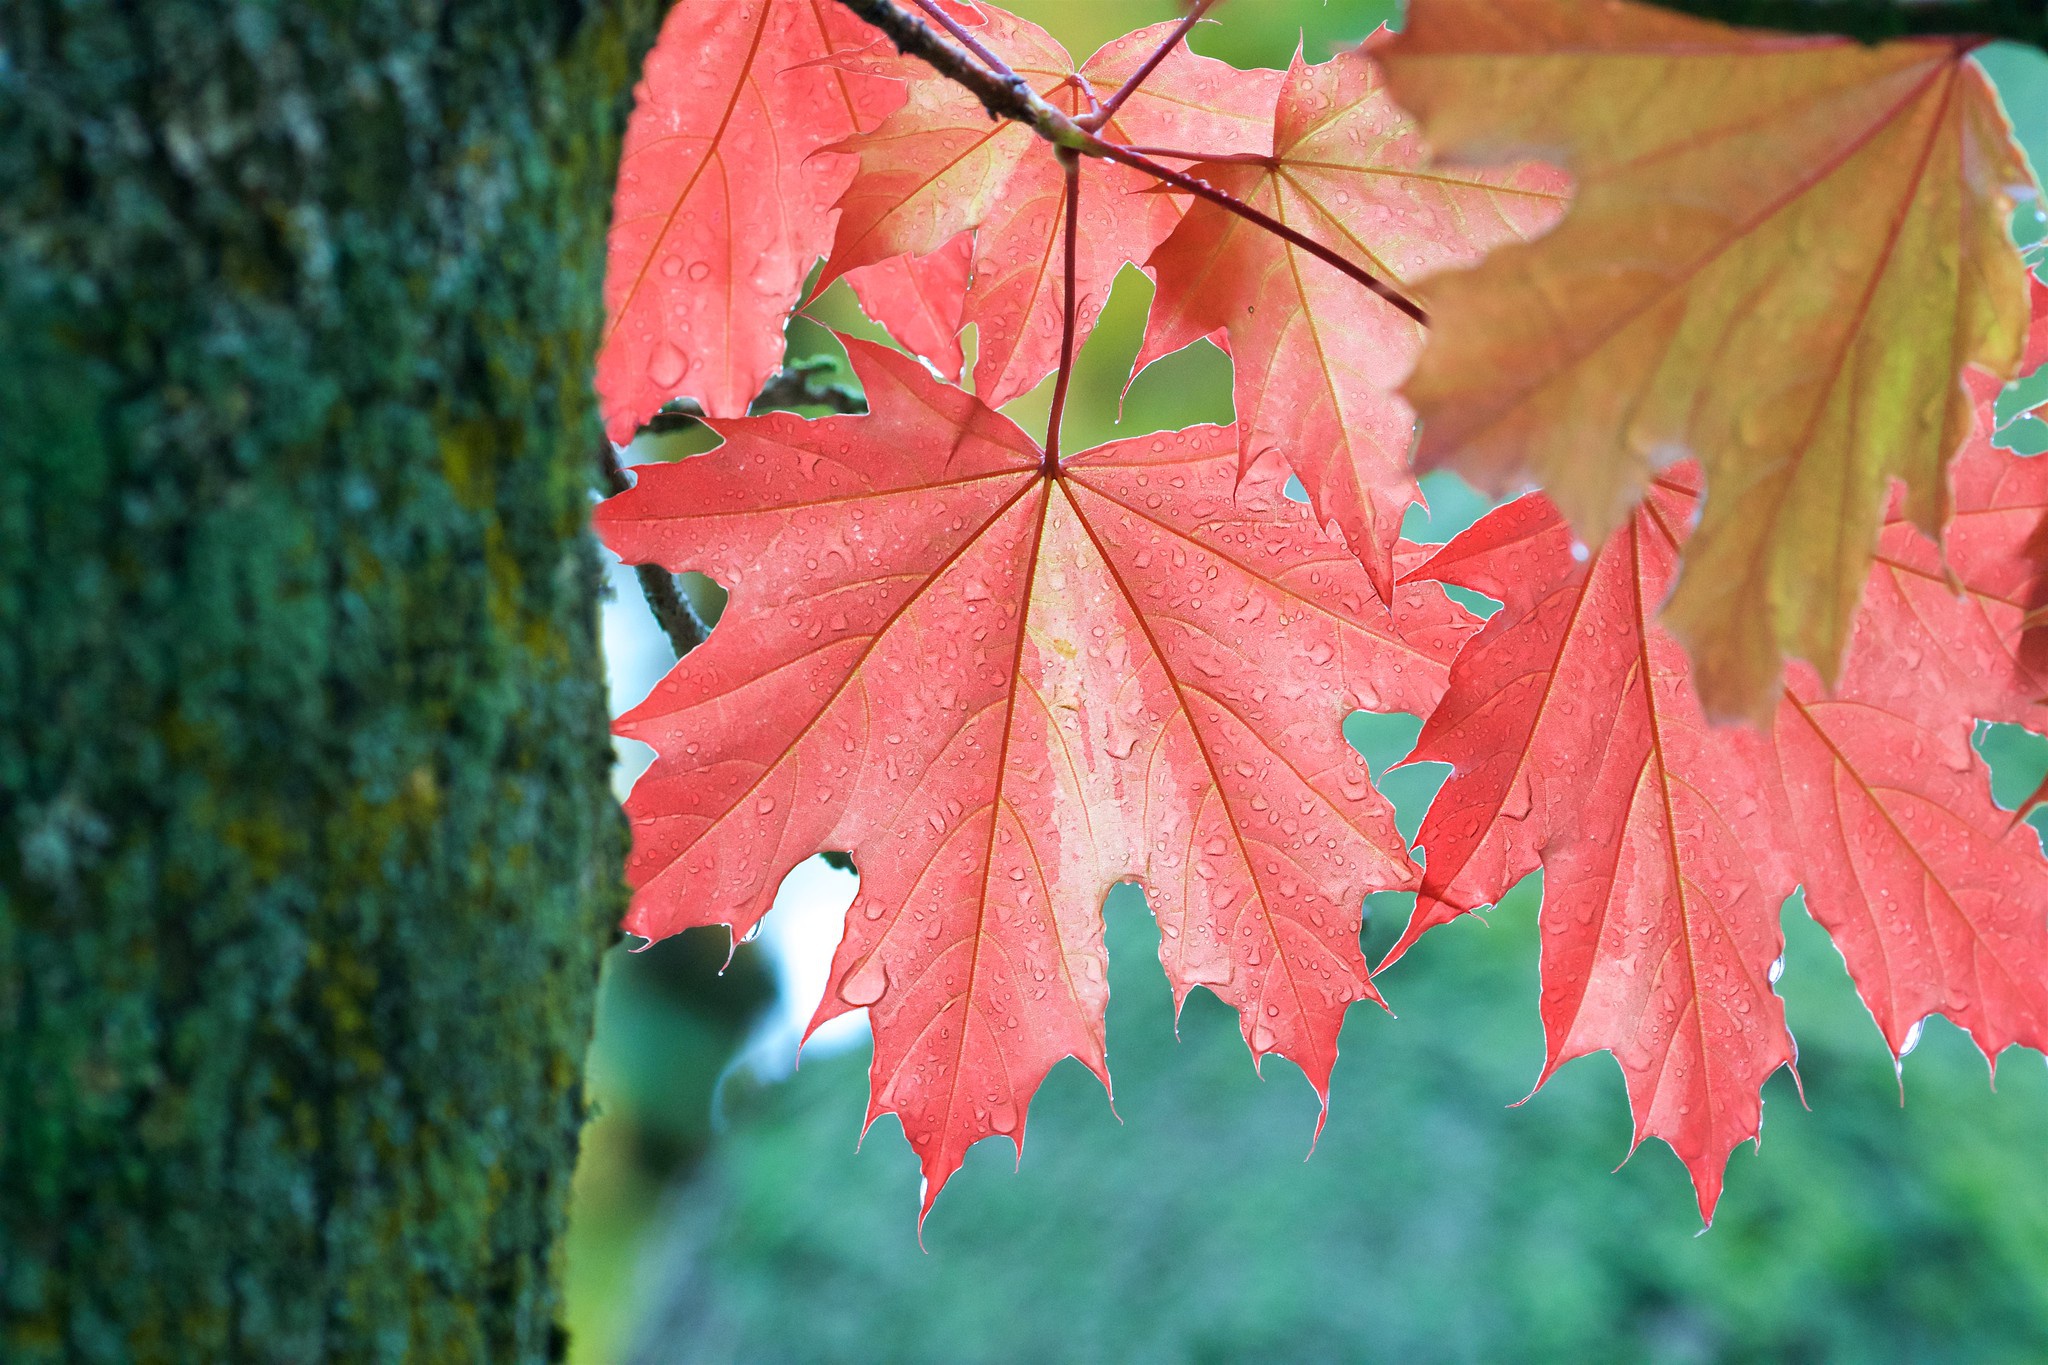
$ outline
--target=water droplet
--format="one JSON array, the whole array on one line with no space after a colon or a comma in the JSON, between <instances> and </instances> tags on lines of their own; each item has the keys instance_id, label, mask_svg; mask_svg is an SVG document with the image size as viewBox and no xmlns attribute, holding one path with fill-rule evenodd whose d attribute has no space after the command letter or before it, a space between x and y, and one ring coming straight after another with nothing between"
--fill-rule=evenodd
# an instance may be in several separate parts
<instances>
[{"instance_id":1,"label":"water droplet","mask_svg":"<svg viewBox=\"0 0 2048 1365\"><path fill-rule=\"evenodd\" d=\"M663 341L655 347L650 356L647 373L653 383L663 388L669 388L681 383L687 371L688 365L687 357L673 342Z\"/></svg>"},{"instance_id":2,"label":"water droplet","mask_svg":"<svg viewBox=\"0 0 2048 1365\"><path fill-rule=\"evenodd\" d=\"M872 954L851 972L840 988L840 994L849 1004L859 1007L871 1006L881 999L887 988L886 970L878 954Z\"/></svg>"},{"instance_id":3,"label":"water droplet","mask_svg":"<svg viewBox=\"0 0 2048 1365\"><path fill-rule=\"evenodd\" d=\"M1501 803L1500 812L1503 817L1514 820L1523 820L1529 815L1532 805L1529 779L1526 770L1518 773Z\"/></svg>"},{"instance_id":4,"label":"water droplet","mask_svg":"<svg viewBox=\"0 0 2048 1365\"><path fill-rule=\"evenodd\" d=\"M1909 1028L1899 1049L1898 1056L1902 1058L1912 1053L1919 1043L1924 1029L1925 1019L1914 1022Z\"/></svg>"}]
</instances>

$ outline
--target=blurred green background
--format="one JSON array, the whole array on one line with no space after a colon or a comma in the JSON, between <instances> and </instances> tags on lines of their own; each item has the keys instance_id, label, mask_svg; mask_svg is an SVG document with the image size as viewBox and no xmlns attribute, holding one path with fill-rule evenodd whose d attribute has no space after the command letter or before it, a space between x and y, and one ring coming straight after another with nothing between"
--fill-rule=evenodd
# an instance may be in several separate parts
<instances>
[{"instance_id":1,"label":"blurred green background","mask_svg":"<svg viewBox=\"0 0 2048 1365\"><path fill-rule=\"evenodd\" d=\"M1794 900L1785 908L1787 1013L1799 1046L1804 1099L1784 1072L1766 1086L1766 1143L1736 1152L1716 1226L1701 1234L1684 1171L1660 1143L1627 1160L1628 1112L1617 1070L1605 1057L1576 1062L1521 1108L1541 1063L1535 915L1541 887L1532 878L1494 911L1434 933L1381 982L1399 1017L1359 1009L1346 1030L1327 1131L1306 1162L1316 1105L1306 1082L1278 1058L1259 1081L1227 1009L1197 991L1176 1030L1142 894L1120 886L1107 903L1116 1112L1077 1063L1057 1068L1034 1104L1021 1168L1005 1143L978 1146L916 1239L917 1165L890 1117L855 1152L866 1088L864 1042L784 1075L772 1048L753 1066L737 1061L792 969L760 943L728 951L722 931L698 931L607 961L589 1081L598 1114L586 1131L566 1266L573 1363L757 1362L1723 1360L2048 1360L2048 1073L2034 1054L2010 1054L1993 1090L1969 1041L1938 1019L1898 1076L1835 951ZM1128 268L1077 371L1067 446L1231 416L1229 361L1206 343L1159 363L1118 403L1151 296L1148 282ZM1240 65L1284 65L1298 43L1316 61L1394 16L1395 5L1341 0L1227 0L1193 46ZM1132 27L1176 16L1175 0L1021 0L1011 7L1049 28L1079 56ZM627 578L606 624L617 705L635 702L672 661ZM1984 55L2037 167L2048 163L2048 57L1999 47ZM2048 741L2008 726L1979 731L2001 801L2012 805L2048 773ZM1441 541L1486 505L1457 481L1433 475L1409 534ZM1408 750L1416 721L1357 714L1346 730L1378 773ZM1443 770L1391 773L1386 784L1411 835ZM1366 951L1375 962L1397 935L1411 897L1379 896L1369 908ZM822 323L876 338L841 285L810 311ZM791 357L842 355L824 327L793 323ZM1008 409L1029 430L1043 429L1050 382ZM2048 426L2023 418L2006 442L2031 454L2048 447ZM2003 417L2048 395L2047 372L2007 397ZM2018 232L2038 249L2047 234L2038 203L2022 207ZM687 438L642 456L674 456L709 443ZM698 605L714 614L722 595L698 581ZM622 787L645 759L622 752Z\"/></svg>"}]
</instances>

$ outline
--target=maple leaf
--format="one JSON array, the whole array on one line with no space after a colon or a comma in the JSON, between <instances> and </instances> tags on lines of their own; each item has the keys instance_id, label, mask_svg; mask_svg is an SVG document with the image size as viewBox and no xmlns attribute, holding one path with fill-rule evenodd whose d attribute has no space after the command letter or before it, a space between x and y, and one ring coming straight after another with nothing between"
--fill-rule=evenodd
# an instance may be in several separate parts
<instances>
[{"instance_id":1,"label":"maple leaf","mask_svg":"<svg viewBox=\"0 0 2048 1365\"><path fill-rule=\"evenodd\" d=\"M917 256L897 256L849 271L844 277L870 317L879 319L906 349L926 360L942 378L957 384L962 378L965 361L960 335L964 322L965 301L972 272L973 236L965 231L934 252Z\"/></svg>"},{"instance_id":2,"label":"maple leaf","mask_svg":"<svg viewBox=\"0 0 2048 1365\"><path fill-rule=\"evenodd\" d=\"M1666 617L1697 659L1714 663L1697 678L1710 713L1764 717L1774 708L1783 656L1807 658L1832 679L1851 626L1892 477L1906 481L1910 518L1931 536L1947 518L1945 467L1970 430L1971 402L1959 376L1972 363L2003 379L2013 373L2027 325L2027 278L2007 228L2014 197L2031 179L1995 96L1962 40L1911 40L1875 46L1737 30L1632 3L1562 4L1552 0L1416 0L1407 29L1382 52L1394 92L1444 155L1476 159L1542 154L1561 161L1577 182L1573 208L1555 232L1420 287L1436 327L1405 393L1422 417L1421 466L1449 465L1495 491L1537 480L1591 543L1617 528L1656 470L1696 456L1709 491Z\"/></svg>"},{"instance_id":3,"label":"maple leaf","mask_svg":"<svg viewBox=\"0 0 2048 1365\"><path fill-rule=\"evenodd\" d=\"M1295 469L1320 516L1334 522L1383 590L1392 589L1392 553L1405 509L1420 496L1407 458L1413 441L1414 414L1395 392L1421 347L1421 325L1329 264L1214 203L1198 200L1149 261L1159 285L1137 367L1217 332L1226 335L1234 363L1237 413L1245 462L1278 449ZM1488 247L1546 230L1562 210L1566 181L1541 164L1463 174L1431 170L1417 128L1388 98L1379 68L1368 54L1378 36L1362 49L1310 67L1296 54L1277 102L1269 137L1257 154L1199 162L1189 172L1399 285L1428 272L1477 259Z\"/></svg>"},{"instance_id":4,"label":"maple leaf","mask_svg":"<svg viewBox=\"0 0 2048 1365\"><path fill-rule=\"evenodd\" d=\"M1869 639L1845 658L1842 685L1866 693L1891 690L1900 704L1937 717L1959 713L2048 730L2048 648L2026 626L2048 601L2048 567L2041 552L2041 528L2048 523L2048 459L2016 457L1992 445L1998 384L1974 374L1970 384L1978 399L1976 435L1951 464L1951 516L1939 547L1918 530L1896 490L1879 535L1856 629ZM2041 327L2035 353L2048 357L2048 327Z\"/></svg>"},{"instance_id":5,"label":"maple leaf","mask_svg":"<svg viewBox=\"0 0 2048 1365\"><path fill-rule=\"evenodd\" d=\"M1684 652L1655 619L1697 505L1697 476L1687 465L1660 477L1640 510L1590 559L1547 497L1532 494L1484 517L1416 572L1498 598L1504 604L1454 664L1450 686L1409 757L1453 766L1419 833L1428 861L1413 917L1389 963L1428 929L1494 900L1540 863L1545 871L1542 1011L1548 1044L1544 1080L1566 1059L1611 1049L1627 1077L1637 1134L1664 1137L1692 1172L1703 1216L1711 1217L1729 1150L1758 1131L1760 1083L1794 1055L1772 981L1781 900L1802 883L1811 914L1831 934L1895 1056L1909 1049L1925 1016L1945 1013L1992 1058L2012 1043L2048 1047L2048 869L2033 831L1990 802L1987 771L1969 743L1973 717L2041 721L2039 667L2016 647L2041 574L2028 545L2048 500L2048 462L2020 458L1991 444L1995 386L1978 380L1977 433L1954 463L1957 491L1948 565L1901 512L1883 531L1837 687L1830 694L1809 665L1790 668L1767 734L1705 726Z\"/></svg>"},{"instance_id":6,"label":"maple leaf","mask_svg":"<svg viewBox=\"0 0 2048 1365\"><path fill-rule=\"evenodd\" d=\"M853 159L819 150L860 129L874 126L903 100L901 83L819 64L828 54L874 42L875 32L833 0L677 0L648 56L626 132L609 236L604 293L608 319L595 375L608 437L622 445L667 401L688 393L714 416L741 416L784 357L783 324L813 263L832 240L834 202L853 177Z\"/></svg>"},{"instance_id":7,"label":"maple leaf","mask_svg":"<svg viewBox=\"0 0 2048 1365\"><path fill-rule=\"evenodd\" d=\"M1178 1001L1203 984L1236 1008L1254 1057L1282 1053L1325 1095L1343 1014L1355 999L1377 999L1357 943L1365 894L1416 884L1390 810L1339 727L1353 708L1428 711L1473 620L1431 584L1404 588L1390 613L1344 548L1282 493L1283 469L1263 461L1238 483L1235 432L1216 426L1123 441L1053 463L1010 421L897 352L849 340L871 414L809 421L785 415L713 423L726 444L710 455L639 469L640 483L598 508L597 527L623 559L705 571L731 590L720 624L616 729L659 750L626 804L634 827L628 931L656 939L698 924L752 928L792 866L822 849L850 849L862 879L816 1020L867 1007L875 1036L870 1118L895 1111L925 1170L924 1210L974 1140L1001 1132L1020 1144L1029 1097L1054 1062L1074 1055L1106 1081L1101 900L1115 881L1142 881L1162 930L1160 954Z\"/></svg>"},{"instance_id":8,"label":"maple leaf","mask_svg":"<svg viewBox=\"0 0 2048 1365\"><path fill-rule=\"evenodd\" d=\"M979 330L975 391L994 407L1022 395L1055 369L1060 355L1063 313L1061 252L1067 183L1053 147L1025 125L991 119L975 96L912 59L872 56L851 67L899 76L908 84L907 103L876 130L836 145L858 157L860 171L841 199L838 229L821 287L846 272L902 255L929 256L964 232L972 232L972 269L955 328L971 321ZM1104 137L1122 143L1192 145L1229 153L1261 143L1281 73L1239 70L1177 46L1099 130ZM1185 199L1157 192L1156 179L1120 164L1087 157L1080 169L1081 233L1076 257L1077 349L1092 329L1119 268L1142 262L1180 219ZM1176 26L1152 25L1105 45L1077 69L1063 46L1037 26L991 6L981 6L975 37L1063 113L1089 114L1092 94L1118 89ZM907 345L929 329L932 296L871 281L859 291L867 311Z\"/></svg>"},{"instance_id":9,"label":"maple leaf","mask_svg":"<svg viewBox=\"0 0 2048 1365\"><path fill-rule=\"evenodd\" d=\"M1427 721L1411 759L1451 763L1454 772L1424 817L1425 878L1409 928L1386 961L1396 960L1426 928L1496 899L1540 861L1544 868L1541 1010L1548 1048L1539 1086L1564 1062L1604 1047L1620 1060L1635 1117L1635 1138L1662 1136L1692 1171L1703 1216L1711 1216L1728 1151L1758 1130L1760 1084L1794 1054L1768 974L1781 949L1776 908L1792 887L1783 870L1755 852L1770 848L1769 808L1755 797L1755 735L1709 729L1693 695L1683 650L1653 622L1676 553L1642 517L1630 522L1587 563L1574 556L1570 530L1542 495L1531 495L1484 517L1425 566L1422 574L1498 597L1504 604L1454 666L1450 691Z\"/></svg>"}]
</instances>

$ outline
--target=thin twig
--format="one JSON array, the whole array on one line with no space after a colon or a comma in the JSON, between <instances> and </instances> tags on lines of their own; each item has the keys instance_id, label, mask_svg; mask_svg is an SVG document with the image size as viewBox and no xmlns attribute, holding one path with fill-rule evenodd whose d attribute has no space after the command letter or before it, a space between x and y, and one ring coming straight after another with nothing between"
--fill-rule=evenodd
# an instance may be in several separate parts
<instances>
[{"instance_id":1,"label":"thin twig","mask_svg":"<svg viewBox=\"0 0 2048 1365\"><path fill-rule=\"evenodd\" d=\"M970 51L893 0L840 0L841 4L888 37L901 53L922 59L942 75L975 93L991 117L1020 121L1057 145L1080 147L1093 136L1036 93L1025 79L1011 71L1008 76L984 66Z\"/></svg>"},{"instance_id":2,"label":"thin twig","mask_svg":"<svg viewBox=\"0 0 2048 1365\"><path fill-rule=\"evenodd\" d=\"M822 382L822 378L836 367L830 358L821 357L782 367L770 379L750 406L750 414L757 415L769 411L809 406L824 407L837 414L858 414L867 411L865 397L858 388Z\"/></svg>"},{"instance_id":3,"label":"thin twig","mask_svg":"<svg viewBox=\"0 0 2048 1365\"><path fill-rule=\"evenodd\" d=\"M783 367L769 380L749 408L752 413L807 406L821 406L841 415L866 411L865 398L855 389L823 382L821 377L833 368L832 361L820 359ZM647 605L679 658L708 638L708 628L678 588L677 579L659 564L634 565ZM701 423L702 411L692 400L679 400L666 406L649 422L646 430L658 434L683 430ZM597 461L606 496L616 496L634 486L609 439L600 439Z\"/></svg>"},{"instance_id":4,"label":"thin twig","mask_svg":"<svg viewBox=\"0 0 2048 1365\"><path fill-rule=\"evenodd\" d=\"M1106 125L1120 107L1185 38L1217 0L1197 0L1189 12L1168 36L1114 93L1092 113L1079 121L1083 127L1097 131Z\"/></svg>"},{"instance_id":5,"label":"thin twig","mask_svg":"<svg viewBox=\"0 0 2048 1365\"><path fill-rule=\"evenodd\" d=\"M1394 288L1338 253L1204 181L1163 166L1130 149L1106 141L1048 103L1019 78L1013 85L980 65L969 53L893 0L839 0L845 6L888 36L901 52L924 59L940 73L976 94L993 117L1012 119L1030 126L1054 145L1094 157L1118 161L1241 216L1340 270L1406 315L1426 325L1426 312Z\"/></svg>"},{"instance_id":6,"label":"thin twig","mask_svg":"<svg viewBox=\"0 0 2048 1365\"><path fill-rule=\"evenodd\" d=\"M651 612L679 658L704 642L710 632L688 601L682 596L675 576L658 564L635 565L635 572ZM618 457L617 449L610 440L600 437L597 460L603 484L608 496L616 496L634 486Z\"/></svg>"},{"instance_id":7,"label":"thin twig","mask_svg":"<svg viewBox=\"0 0 2048 1365\"><path fill-rule=\"evenodd\" d=\"M1194 176L1165 167L1128 148L1104 142L1100 155L1142 171L1230 211L1338 269L1403 314L1426 327L1430 323L1425 309L1388 284L1333 250L1246 203Z\"/></svg>"},{"instance_id":8,"label":"thin twig","mask_svg":"<svg viewBox=\"0 0 2048 1365\"><path fill-rule=\"evenodd\" d=\"M958 22L933 0L914 0L917 6L939 24L964 47L981 61L991 73L1006 81L1019 79L1017 74L1006 61L980 41L979 37Z\"/></svg>"},{"instance_id":9,"label":"thin twig","mask_svg":"<svg viewBox=\"0 0 2048 1365\"><path fill-rule=\"evenodd\" d=\"M1045 446L1044 469L1049 476L1059 471L1060 437L1075 355L1075 336L1077 328L1076 273L1078 227L1079 169L1078 153L1062 148L1057 154L1065 177L1065 215L1063 235L1064 269L1064 308L1060 361L1050 408Z\"/></svg>"},{"instance_id":10,"label":"thin twig","mask_svg":"<svg viewBox=\"0 0 2048 1365\"><path fill-rule=\"evenodd\" d=\"M835 367L830 359L815 359L780 368L750 405L750 414L812 406L843 414L865 412L865 399L856 388L822 382L822 377ZM693 399L679 399L663 407L648 423L645 430L656 435L686 431L702 422L702 410Z\"/></svg>"}]
</instances>

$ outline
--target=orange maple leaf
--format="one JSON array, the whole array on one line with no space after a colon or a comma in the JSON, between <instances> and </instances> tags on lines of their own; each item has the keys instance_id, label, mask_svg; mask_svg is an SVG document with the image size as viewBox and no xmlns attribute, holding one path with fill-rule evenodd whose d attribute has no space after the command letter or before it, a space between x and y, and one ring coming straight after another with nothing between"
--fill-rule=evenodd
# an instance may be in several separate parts
<instances>
[{"instance_id":1,"label":"orange maple leaf","mask_svg":"<svg viewBox=\"0 0 2048 1365\"><path fill-rule=\"evenodd\" d=\"M1275 450L1295 469L1320 517L1334 523L1385 593L1393 583L1392 554L1405 510L1419 495L1409 461L1415 415L1395 392L1422 343L1421 325L1327 263L1210 202L1197 201L1150 261L1160 284L1138 366L1214 333L1225 336L1236 369L1235 396L1245 461ZM1295 58L1280 92L1268 146L1255 155L1195 163L1189 171L1397 285L1418 275L1475 260L1489 247L1548 229L1562 207L1564 178L1541 164L1465 174L1433 173L1414 123L1393 104L1369 52L1361 49L1312 67Z\"/></svg>"},{"instance_id":2,"label":"orange maple leaf","mask_svg":"<svg viewBox=\"0 0 2048 1365\"><path fill-rule=\"evenodd\" d=\"M1808 659L1832 682L1856 609L1891 479L1904 479L1912 521L1934 535L1948 518L1947 463L1970 431L1972 402L1961 375L1969 364L2009 378L2020 356L2028 320L2027 274L2007 228L2015 196L2032 180L1993 91L1961 40L1911 40L1876 46L1737 30L1624 1L1415 0L1408 27L1381 54L1395 92L1442 154L1459 158L1552 157L1575 176L1576 200L1559 229L1534 243L1503 246L1475 269L1430 280L1420 290L1437 326L1405 392L1422 417L1421 463L1455 468L1495 491L1536 480L1591 543L1620 527L1656 470L1697 457L1708 496L1665 617L1692 654L1701 695L1713 715L1768 715L1786 655Z\"/></svg>"}]
</instances>

